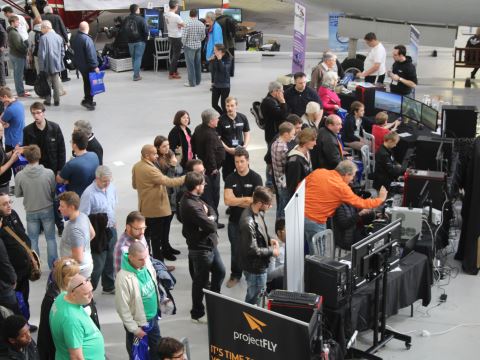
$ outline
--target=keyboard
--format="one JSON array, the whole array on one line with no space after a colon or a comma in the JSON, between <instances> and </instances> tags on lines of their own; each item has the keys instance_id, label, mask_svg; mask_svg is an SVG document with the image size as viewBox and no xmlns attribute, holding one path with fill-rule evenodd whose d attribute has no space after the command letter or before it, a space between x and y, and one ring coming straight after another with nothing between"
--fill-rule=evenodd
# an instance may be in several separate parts
<instances>
[{"instance_id":1,"label":"keyboard","mask_svg":"<svg viewBox=\"0 0 480 360\"><path fill-rule=\"evenodd\" d=\"M292 303L308 305L316 305L320 300L320 296L315 294L309 293L290 292L285 290L272 290L268 296L269 300Z\"/></svg>"}]
</instances>

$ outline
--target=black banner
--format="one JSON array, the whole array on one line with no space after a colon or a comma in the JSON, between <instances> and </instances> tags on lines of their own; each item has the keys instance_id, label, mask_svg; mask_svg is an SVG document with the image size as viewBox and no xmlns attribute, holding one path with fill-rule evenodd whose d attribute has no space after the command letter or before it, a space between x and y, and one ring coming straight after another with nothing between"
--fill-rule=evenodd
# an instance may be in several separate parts
<instances>
[{"instance_id":1,"label":"black banner","mask_svg":"<svg viewBox=\"0 0 480 360\"><path fill-rule=\"evenodd\" d=\"M206 301L208 320L209 342L209 360L266 360L270 359L281 360L310 360L310 352L308 324L295 319L242 302L204 289Z\"/></svg>"}]
</instances>

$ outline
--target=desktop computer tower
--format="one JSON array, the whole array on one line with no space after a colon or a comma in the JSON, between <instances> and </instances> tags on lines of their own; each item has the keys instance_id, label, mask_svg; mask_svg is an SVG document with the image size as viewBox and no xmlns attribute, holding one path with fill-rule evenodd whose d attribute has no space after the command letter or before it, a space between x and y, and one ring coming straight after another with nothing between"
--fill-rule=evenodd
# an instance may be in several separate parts
<instances>
[{"instance_id":1,"label":"desktop computer tower","mask_svg":"<svg viewBox=\"0 0 480 360\"><path fill-rule=\"evenodd\" d=\"M335 260L315 255L311 256L306 256L305 261L305 269L304 273L305 291L310 293L314 293L322 296L324 300L324 305L329 308L336 309L342 306L347 297L349 272L348 266L345 264Z\"/></svg>"},{"instance_id":2,"label":"desktop computer tower","mask_svg":"<svg viewBox=\"0 0 480 360\"><path fill-rule=\"evenodd\" d=\"M452 138L475 138L477 134L477 126L478 110L476 106L461 106L449 105L442 107L442 136Z\"/></svg>"},{"instance_id":3,"label":"desktop computer tower","mask_svg":"<svg viewBox=\"0 0 480 360\"><path fill-rule=\"evenodd\" d=\"M357 100L363 103L365 108L365 116L374 116L376 115L375 106L375 94L376 88L374 87L369 87L357 86L356 89L356 96Z\"/></svg>"},{"instance_id":4,"label":"desktop computer tower","mask_svg":"<svg viewBox=\"0 0 480 360\"><path fill-rule=\"evenodd\" d=\"M411 169L405 173L404 180L404 190L403 207L422 208L429 206L426 200L431 200L432 207L441 211L446 198L445 192L446 190L446 175L444 172L430 171Z\"/></svg>"}]
</instances>

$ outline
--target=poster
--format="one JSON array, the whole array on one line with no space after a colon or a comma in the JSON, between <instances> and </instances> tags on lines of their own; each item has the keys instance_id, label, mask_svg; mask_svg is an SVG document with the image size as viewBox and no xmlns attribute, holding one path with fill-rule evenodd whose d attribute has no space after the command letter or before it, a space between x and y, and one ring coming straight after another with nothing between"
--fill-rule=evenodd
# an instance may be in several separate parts
<instances>
[{"instance_id":1,"label":"poster","mask_svg":"<svg viewBox=\"0 0 480 360\"><path fill-rule=\"evenodd\" d=\"M329 44L328 46L330 50L338 52L344 52L348 51L349 38L341 37L338 33L338 26L339 18L344 16L345 14L341 12L330 12L329 15Z\"/></svg>"},{"instance_id":2,"label":"poster","mask_svg":"<svg viewBox=\"0 0 480 360\"><path fill-rule=\"evenodd\" d=\"M295 2L294 9L294 31L293 42L292 65L292 73L300 72L304 71L305 62L306 40L306 7L300 2Z\"/></svg>"},{"instance_id":3,"label":"poster","mask_svg":"<svg viewBox=\"0 0 480 360\"><path fill-rule=\"evenodd\" d=\"M64 0L64 7L66 11L70 11L101 10L118 10L123 9L127 10L132 3L138 4L140 8L144 8L161 7L168 3L168 0L138 0L134 2L130 2L123 0Z\"/></svg>"},{"instance_id":4,"label":"poster","mask_svg":"<svg viewBox=\"0 0 480 360\"><path fill-rule=\"evenodd\" d=\"M410 25L410 42L408 46L407 53L412 59L412 63L416 66L417 66L418 60L419 44L420 38L420 34L419 30L412 25Z\"/></svg>"},{"instance_id":5,"label":"poster","mask_svg":"<svg viewBox=\"0 0 480 360\"><path fill-rule=\"evenodd\" d=\"M275 360L310 359L309 324L303 322L278 313L257 307L229 297L206 290L204 290L208 317L209 355L209 360Z\"/></svg>"}]
</instances>

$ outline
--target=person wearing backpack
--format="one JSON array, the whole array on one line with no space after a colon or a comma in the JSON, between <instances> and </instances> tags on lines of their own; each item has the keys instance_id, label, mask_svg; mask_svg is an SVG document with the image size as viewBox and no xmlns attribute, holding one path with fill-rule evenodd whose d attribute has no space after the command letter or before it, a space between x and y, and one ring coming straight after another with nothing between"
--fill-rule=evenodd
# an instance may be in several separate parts
<instances>
[{"instance_id":1,"label":"person wearing backpack","mask_svg":"<svg viewBox=\"0 0 480 360\"><path fill-rule=\"evenodd\" d=\"M140 69L144 52L146 46L146 42L148 38L149 32L145 19L139 15L141 10L137 4L132 4L130 7L130 15L126 17L123 24L123 28L127 34L129 51L132 59L133 73L133 81L138 81L142 79L140 75Z\"/></svg>"}]
</instances>

